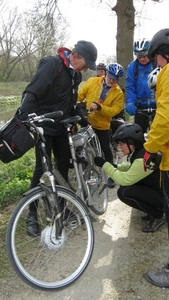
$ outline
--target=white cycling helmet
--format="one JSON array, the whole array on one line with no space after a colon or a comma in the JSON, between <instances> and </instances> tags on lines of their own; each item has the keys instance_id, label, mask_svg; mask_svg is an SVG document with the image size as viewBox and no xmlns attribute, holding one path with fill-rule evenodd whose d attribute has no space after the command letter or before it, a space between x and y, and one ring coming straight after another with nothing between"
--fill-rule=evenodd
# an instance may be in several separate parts
<instances>
[{"instance_id":1,"label":"white cycling helmet","mask_svg":"<svg viewBox=\"0 0 169 300\"><path fill-rule=\"evenodd\" d=\"M154 89L156 87L157 77L161 70L161 68L159 67L155 68L148 76L148 85L150 89Z\"/></svg>"},{"instance_id":2,"label":"white cycling helmet","mask_svg":"<svg viewBox=\"0 0 169 300\"><path fill-rule=\"evenodd\" d=\"M139 40L135 42L134 41L133 49L134 53L136 56L140 54L148 55L146 54L148 54L148 50L149 48L150 42L144 39L143 40Z\"/></svg>"}]
</instances>

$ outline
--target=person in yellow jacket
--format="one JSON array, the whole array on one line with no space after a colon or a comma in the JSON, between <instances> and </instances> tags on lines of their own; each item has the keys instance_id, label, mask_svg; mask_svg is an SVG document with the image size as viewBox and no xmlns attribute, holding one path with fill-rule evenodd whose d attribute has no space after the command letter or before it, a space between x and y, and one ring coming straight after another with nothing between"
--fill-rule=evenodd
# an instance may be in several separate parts
<instances>
[{"instance_id":1,"label":"person in yellow jacket","mask_svg":"<svg viewBox=\"0 0 169 300\"><path fill-rule=\"evenodd\" d=\"M110 136L109 132L110 126L110 122L114 116L121 112L124 108L124 96L123 92L118 84L119 77L123 76L124 71L122 66L118 63L108 64L106 76L98 77L92 77L88 79L78 91L78 102L86 101L86 108L91 112L88 116L88 120L89 120L97 135L103 152L106 160L111 163L113 162L113 155L111 151L109 138Z\"/></svg>"},{"instance_id":2,"label":"person in yellow jacket","mask_svg":"<svg viewBox=\"0 0 169 300\"><path fill-rule=\"evenodd\" d=\"M147 168L151 168L151 164L156 158L156 153L161 152L162 154L162 159L160 165L162 186L164 194L165 200L165 212L168 228L168 234L169 232L169 28L165 28L157 32L153 37L151 41L148 53L149 59L157 59L157 65L162 68L157 78L156 89L156 97L157 105L156 114L148 134L148 139L144 145L146 151L143 158L144 165L145 171ZM169 287L169 260L162 268L154 272L150 271L146 272L145 276L148 281L153 284L160 287Z\"/></svg>"}]
</instances>

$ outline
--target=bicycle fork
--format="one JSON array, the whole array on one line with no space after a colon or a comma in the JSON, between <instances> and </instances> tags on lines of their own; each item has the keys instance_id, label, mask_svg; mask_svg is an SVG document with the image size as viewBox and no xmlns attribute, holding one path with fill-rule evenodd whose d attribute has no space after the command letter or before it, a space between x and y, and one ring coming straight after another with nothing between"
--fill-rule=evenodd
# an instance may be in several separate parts
<instances>
[{"instance_id":1,"label":"bicycle fork","mask_svg":"<svg viewBox=\"0 0 169 300\"><path fill-rule=\"evenodd\" d=\"M47 171L42 176L40 180L40 184L45 193L48 200L46 204L47 204L47 220L53 221L52 222L52 226L54 226L55 230L55 238L58 239L56 240L61 239L63 226L61 210L57 193L54 175L51 172ZM54 211L54 215L52 219L52 216L52 207ZM51 185L47 185L46 182L49 182L50 184Z\"/></svg>"}]
</instances>

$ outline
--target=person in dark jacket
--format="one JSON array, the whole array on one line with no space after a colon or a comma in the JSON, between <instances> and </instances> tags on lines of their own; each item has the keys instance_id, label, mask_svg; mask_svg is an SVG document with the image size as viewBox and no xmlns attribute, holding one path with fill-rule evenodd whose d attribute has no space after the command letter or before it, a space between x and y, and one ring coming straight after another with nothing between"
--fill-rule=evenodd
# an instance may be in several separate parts
<instances>
[{"instance_id":1,"label":"person in dark jacket","mask_svg":"<svg viewBox=\"0 0 169 300\"><path fill-rule=\"evenodd\" d=\"M96 157L95 160L96 165L102 167L106 174L112 178L120 186L117 192L118 197L121 201L130 206L146 213L146 214L141 217L142 220L147 220L149 221L148 225L142 228L142 232L154 232L165 222L165 218L163 216L164 204L164 200L162 188L160 186L160 172L158 167L154 170L149 170L146 172L144 171L143 162L143 156L145 152L143 145L144 141L143 132L141 128L138 124L135 123L131 124L124 124L120 125L114 134L113 138L117 143L124 155L128 155L128 161L121 164L116 167L107 162L101 157Z\"/></svg>"},{"instance_id":2,"label":"person in dark jacket","mask_svg":"<svg viewBox=\"0 0 169 300\"><path fill-rule=\"evenodd\" d=\"M96 70L96 66L95 62L97 58L97 50L94 44L88 41L80 40L75 45L72 51L64 47L59 49L57 56L48 56L41 59L36 72L33 78L24 91L20 108L20 118L24 118L31 113L35 113L38 115L60 110L63 112L63 118L69 117L74 109L76 102L77 91L79 80L79 76L76 75L82 71L86 72L88 69ZM58 168L63 177L68 181L68 173L70 153L66 128L60 123L48 123L42 124L46 141L47 153L50 158L53 151L54 157L57 161ZM40 232L36 221L37 219L36 207L35 207L34 202L30 207L27 223L27 232L31 235L36 235ZM43 172L39 148L37 143L35 152L36 154L36 164L35 169L31 183L31 188L36 187Z\"/></svg>"}]
</instances>

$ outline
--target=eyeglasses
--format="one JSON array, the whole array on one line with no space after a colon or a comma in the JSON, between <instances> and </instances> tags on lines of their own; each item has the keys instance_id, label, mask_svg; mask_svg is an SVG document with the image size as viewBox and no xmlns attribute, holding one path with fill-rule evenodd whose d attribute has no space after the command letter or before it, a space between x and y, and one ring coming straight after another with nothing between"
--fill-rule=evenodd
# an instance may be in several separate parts
<instances>
[{"instance_id":1,"label":"eyeglasses","mask_svg":"<svg viewBox=\"0 0 169 300\"><path fill-rule=\"evenodd\" d=\"M148 57L147 56L147 55L142 56L144 55L139 56L138 54L137 58L140 59Z\"/></svg>"}]
</instances>

